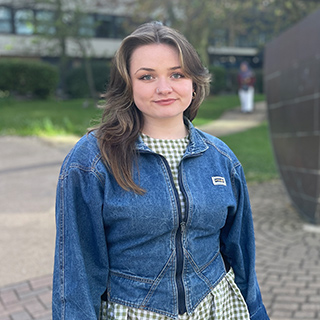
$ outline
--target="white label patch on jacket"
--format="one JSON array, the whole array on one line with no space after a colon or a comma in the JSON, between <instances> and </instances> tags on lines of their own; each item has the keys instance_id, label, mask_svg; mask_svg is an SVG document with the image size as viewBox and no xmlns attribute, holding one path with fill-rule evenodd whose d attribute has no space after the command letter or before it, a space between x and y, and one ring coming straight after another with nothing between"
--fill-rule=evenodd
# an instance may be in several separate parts
<instances>
[{"instance_id":1,"label":"white label patch on jacket","mask_svg":"<svg viewBox=\"0 0 320 320\"><path fill-rule=\"evenodd\" d=\"M217 186L217 185L221 185L226 186L226 181L224 177L217 176L213 176L215 177L212 177L213 184Z\"/></svg>"}]
</instances>

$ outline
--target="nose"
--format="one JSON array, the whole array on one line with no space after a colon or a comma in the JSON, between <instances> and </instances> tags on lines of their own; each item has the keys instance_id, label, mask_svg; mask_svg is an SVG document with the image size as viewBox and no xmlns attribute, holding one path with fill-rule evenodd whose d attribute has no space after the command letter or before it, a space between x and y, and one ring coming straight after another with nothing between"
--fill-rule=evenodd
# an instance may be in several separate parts
<instances>
[{"instance_id":1,"label":"nose","mask_svg":"<svg viewBox=\"0 0 320 320\"><path fill-rule=\"evenodd\" d=\"M159 79L158 83L157 84L156 93L159 94L166 95L172 92L172 88L168 80L164 79Z\"/></svg>"}]
</instances>

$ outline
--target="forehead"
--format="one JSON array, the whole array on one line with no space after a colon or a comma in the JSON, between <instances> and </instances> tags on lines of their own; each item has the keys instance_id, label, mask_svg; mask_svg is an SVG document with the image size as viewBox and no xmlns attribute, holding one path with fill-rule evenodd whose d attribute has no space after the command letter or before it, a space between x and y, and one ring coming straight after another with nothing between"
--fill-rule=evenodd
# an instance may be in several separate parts
<instances>
[{"instance_id":1,"label":"forehead","mask_svg":"<svg viewBox=\"0 0 320 320\"><path fill-rule=\"evenodd\" d=\"M172 63L173 62L180 64L180 59L178 51L173 45L164 44L160 43L161 44L153 44L143 45L136 48L132 53L130 61L131 65L151 63L159 63L161 60L164 64L169 61Z\"/></svg>"}]
</instances>

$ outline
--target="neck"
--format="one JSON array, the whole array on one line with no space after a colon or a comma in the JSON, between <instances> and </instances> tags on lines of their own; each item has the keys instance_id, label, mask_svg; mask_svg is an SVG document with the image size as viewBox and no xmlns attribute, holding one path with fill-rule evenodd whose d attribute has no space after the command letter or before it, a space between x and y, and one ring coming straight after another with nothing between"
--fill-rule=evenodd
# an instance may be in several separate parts
<instances>
[{"instance_id":1,"label":"neck","mask_svg":"<svg viewBox=\"0 0 320 320\"><path fill-rule=\"evenodd\" d=\"M145 134L153 138L158 139L180 139L186 137L188 133L188 131L184 123L183 119L182 117L180 121L168 119L163 119L155 121L145 119L145 122L142 131Z\"/></svg>"}]
</instances>

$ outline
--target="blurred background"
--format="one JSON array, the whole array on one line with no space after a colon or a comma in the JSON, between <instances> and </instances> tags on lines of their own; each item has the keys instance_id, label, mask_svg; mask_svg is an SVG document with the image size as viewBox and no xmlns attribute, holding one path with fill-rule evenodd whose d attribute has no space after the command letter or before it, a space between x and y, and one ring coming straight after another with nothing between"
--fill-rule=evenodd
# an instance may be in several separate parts
<instances>
[{"instance_id":1,"label":"blurred background","mask_svg":"<svg viewBox=\"0 0 320 320\"><path fill-rule=\"evenodd\" d=\"M266 100L263 74L265 46L273 39L315 11L320 8L320 1L312 0L176 0L150 1L136 0L0 0L0 136L31 136L56 138L60 137L76 139L86 133L87 128L95 125L100 120L102 109L97 107L102 93L106 91L111 60L122 39L142 23L154 20L158 20L181 31L196 48L203 62L212 73L211 94L202 105L194 122L197 127L217 119L226 111L239 106L237 76L240 63L246 60L255 73L255 103ZM246 137L228 137L227 142L234 150L242 162L249 181L262 181L277 177L277 172L270 146L267 121L253 134L249 133Z\"/></svg>"},{"instance_id":2,"label":"blurred background","mask_svg":"<svg viewBox=\"0 0 320 320\"><path fill-rule=\"evenodd\" d=\"M110 61L122 38L132 31L139 24L152 20L158 20L181 31L197 49L204 63L214 75L211 94L235 93L237 89L236 74L241 61L247 60L255 71L257 79L256 92L263 93L262 71L264 59L263 53L265 44L285 30L318 8L320 5L318 0L245 0L241 1L223 0L165 0L161 1L123 0L1 0L0 5L0 97L15 96L27 96L46 98L52 94L61 98L96 98L105 88L107 82Z\"/></svg>"}]
</instances>

